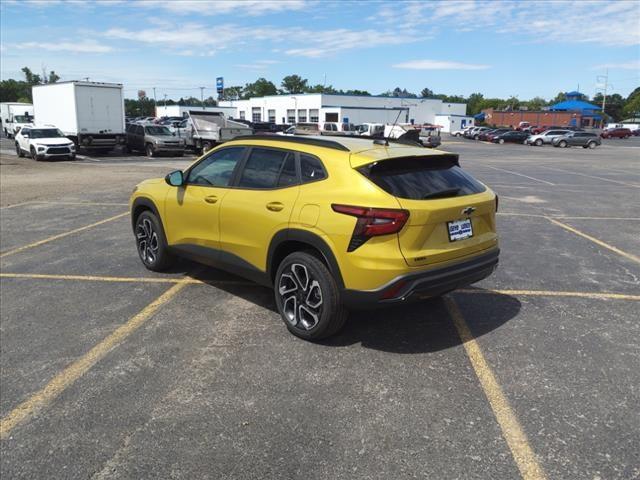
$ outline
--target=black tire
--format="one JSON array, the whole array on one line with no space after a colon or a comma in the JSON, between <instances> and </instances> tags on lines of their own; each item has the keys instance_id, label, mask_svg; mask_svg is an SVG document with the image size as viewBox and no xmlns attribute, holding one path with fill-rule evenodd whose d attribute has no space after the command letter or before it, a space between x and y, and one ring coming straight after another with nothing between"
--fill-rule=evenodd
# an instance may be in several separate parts
<instances>
[{"instance_id":1,"label":"black tire","mask_svg":"<svg viewBox=\"0 0 640 480\"><path fill-rule=\"evenodd\" d=\"M30 154L32 159L36 161L40 161L40 159L39 159L35 149L36 148L32 147L30 149Z\"/></svg>"},{"instance_id":2,"label":"black tire","mask_svg":"<svg viewBox=\"0 0 640 480\"><path fill-rule=\"evenodd\" d=\"M543 141L542 139L538 139L533 143L537 146L541 146L543 145Z\"/></svg>"},{"instance_id":3,"label":"black tire","mask_svg":"<svg viewBox=\"0 0 640 480\"><path fill-rule=\"evenodd\" d=\"M206 153L213 148L213 144L210 142L203 142L202 145L202 153L204 154Z\"/></svg>"},{"instance_id":4,"label":"black tire","mask_svg":"<svg viewBox=\"0 0 640 480\"><path fill-rule=\"evenodd\" d=\"M288 255L279 265L276 273L274 291L277 307L283 321L290 332L295 335L306 340L317 340L328 337L338 332L344 325L348 316L348 312L341 302L339 289L336 281L324 263L310 252L300 251Z\"/></svg>"},{"instance_id":5,"label":"black tire","mask_svg":"<svg viewBox=\"0 0 640 480\"><path fill-rule=\"evenodd\" d=\"M169 251L165 235L160 221L153 212L146 210L137 217L135 224L134 233L136 240L136 245L139 256L142 262L146 268L152 271L163 271L170 267L174 262L174 258Z\"/></svg>"},{"instance_id":6,"label":"black tire","mask_svg":"<svg viewBox=\"0 0 640 480\"><path fill-rule=\"evenodd\" d=\"M587 148L592 149L596 148L597 144L597 142L591 141L587 144Z\"/></svg>"},{"instance_id":7,"label":"black tire","mask_svg":"<svg viewBox=\"0 0 640 480\"><path fill-rule=\"evenodd\" d=\"M25 156L24 153L17 142L16 143L16 152L18 157L23 158Z\"/></svg>"},{"instance_id":8,"label":"black tire","mask_svg":"<svg viewBox=\"0 0 640 480\"><path fill-rule=\"evenodd\" d=\"M155 157L157 154L152 144L147 144L145 148L146 154L149 157Z\"/></svg>"},{"instance_id":9,"label":"black tire","mask_svg":"<svg viewBox=\"0 0 640 480\"><path fill-rule=\"evenodd\" d=\"M504 144L505 142L505 140L503 139L499 139L498 142L500 144Z\"/></svg>"},{"instance_id":10,"label":"black tire","mask_svg":"<svg viewBox=\"0 0 640 480\"><path fill-rule=\"evenodd\" d=\"M561 148L565 148L569 145L568 144L566 141L562 140L563 141L558 142L558 146Z\"/></svg>"},{"instance_id":11,"label":"black tire","mask_svg":"<svg viewBox=\"0 0 640 480\"><path fill-rule=\"evenodd\" d=\"M125 153L130 154L132 153L132 150L129 145L125 145L124 148Z\"/></svg>"}]
</instances>

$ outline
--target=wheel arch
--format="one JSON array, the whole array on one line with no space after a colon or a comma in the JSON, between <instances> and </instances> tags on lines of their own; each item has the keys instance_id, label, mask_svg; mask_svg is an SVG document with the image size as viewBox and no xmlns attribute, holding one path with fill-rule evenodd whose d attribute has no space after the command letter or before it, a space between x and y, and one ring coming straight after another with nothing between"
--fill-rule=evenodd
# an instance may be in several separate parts
<instances>
[{"instance_id":1,"label":"wheel arch","mask_svg":"<svg viewBox=\"0 0 640 480\"><path fill-rule=\"evenodd\" d=\"M298 229L284 229L275 234L270 243L267 258L267 273L273 284L279 263L288 255L296 251L307 250L312 249L318 253L321 261L325 263L334 277L340 289L344 289L344 283L338 263L330 247L322 237L310 231Z\"/></svg>"},{"instance_id":2,"label":"wheel arch","mask_svg":"<svg viewBox=\"0 0 640 480\"><path fill-rule=\"evenodd\" d=\"M162 226L162 220L158 210L154 202L150 198L146 197L137 197L133 202L131 208L131 217L132 227L135 231L135 223L139 215L145 211L150 211L156 215Z\"/></svg>"}]
</instances>

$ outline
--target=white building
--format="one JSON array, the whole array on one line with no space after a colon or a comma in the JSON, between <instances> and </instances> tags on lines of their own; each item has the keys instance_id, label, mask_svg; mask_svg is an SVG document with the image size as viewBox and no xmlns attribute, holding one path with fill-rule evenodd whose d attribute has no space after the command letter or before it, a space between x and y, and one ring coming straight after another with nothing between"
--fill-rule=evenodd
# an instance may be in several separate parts
<instances>
[{"instance_id":1,"label":"white building","mask_svg":"<svg viewBox=\"0 0 640 480\"><path fill-rule=\"evenodd\" d=\"M360 96L341 94L316 94L278 95L252 98L245 100L221 101L220 106L237 108L235 118L259 122L273 122L279 124L291 124L303 122L337 122L357 124L366 123L434 123L438 114L466 115L466 104L446 103L437 99L389 97L377 96Z\"/></svg>"},{"instance_id":2,"label":"white building","mask_svg":"<svg viewBox=\"0 0 640 480\"><path fill-rule=\"evenodd\" d=\"M439 114L435 116L435 124L442 127L441 131L446 132L450 132L458 130L470 125L474 125L474 116L451 114Z\"/></svg>"},{"instance_id":3,"label":"white building","mask_svg":"<svg viewBox=\"0 0 640 480\"><path fill-rule=\"evenodd\" d=\"M223 112L227 117L235 117L237 109L234 107L229 107L219 106L213 107L191 106L168 105L164 106L156 106L156 110L155 117L182 117L189 111L191 111Z\"/></svg>"}]
</instances>

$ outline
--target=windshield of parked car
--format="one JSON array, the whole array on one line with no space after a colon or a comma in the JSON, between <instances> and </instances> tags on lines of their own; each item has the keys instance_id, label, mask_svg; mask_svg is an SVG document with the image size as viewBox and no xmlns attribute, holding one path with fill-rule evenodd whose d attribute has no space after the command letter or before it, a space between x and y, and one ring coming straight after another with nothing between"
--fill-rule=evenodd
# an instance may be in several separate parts
<instances>
[{"instance_id":1,"label":"windshield of parked car","mask_svg":"<svg viewBox=\"0 0 640 480\"><path fill-rule=\"evenodd\" d=\"M31 129L30 134L30 138L34 139L43 138L60 138L64 137L63 133L58 129L51 128L47 129Z\"/></svg>"},{"instance_id":2,"label":"windshield of parked car","mask_svg":"<svg viewBox=\"0 0 640 480\"><path fill-rule=\"evenodd\" d=\"M166 127L162 126L149 126L145 127L145 133L151 135L171 135L171 131Z\"/></svg>"}]
</instances>

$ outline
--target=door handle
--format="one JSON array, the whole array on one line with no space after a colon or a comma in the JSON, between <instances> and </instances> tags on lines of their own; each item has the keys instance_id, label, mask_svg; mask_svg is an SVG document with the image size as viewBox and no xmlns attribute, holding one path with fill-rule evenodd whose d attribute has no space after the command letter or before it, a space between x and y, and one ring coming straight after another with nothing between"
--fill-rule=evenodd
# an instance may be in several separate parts
<instances>
[{"instance_id":1,"label":"door handle","mask_svg":"<svg viewBox=\"0 0 640 480\"><path fill-rule=\"evenodd\" d=\"M284 204L283 204L279 202L271 202L267 204L266 207L268 210L276 212L280 211L284 209Z\"/></svg>"},{"instance_id":2,"label":"door handle","mask_svg":"<svg viewBox=\"0 0 640 480\"><path fill-rule=\"evenodd\" d=\"M218 201L218 197L214 196L206 196L208 197L204 197L204 201L208 203L213 204L217 202Z\"/></svg>"}]
</instances>

